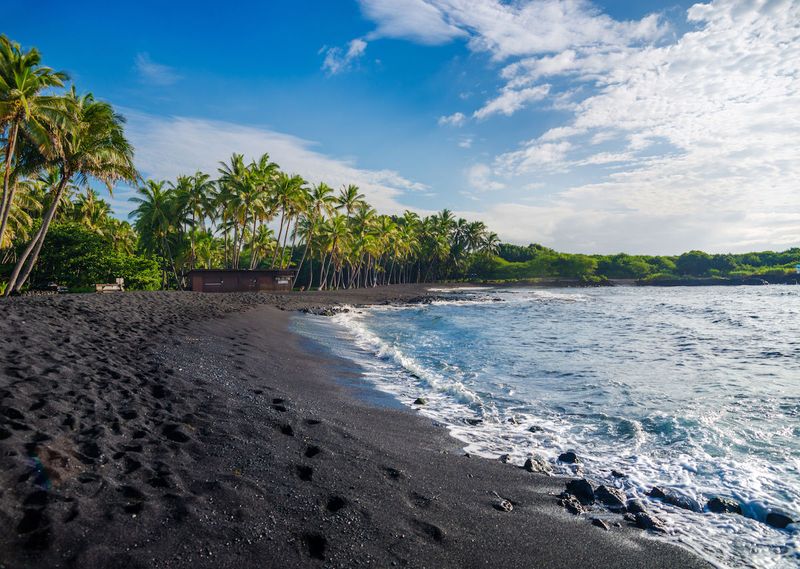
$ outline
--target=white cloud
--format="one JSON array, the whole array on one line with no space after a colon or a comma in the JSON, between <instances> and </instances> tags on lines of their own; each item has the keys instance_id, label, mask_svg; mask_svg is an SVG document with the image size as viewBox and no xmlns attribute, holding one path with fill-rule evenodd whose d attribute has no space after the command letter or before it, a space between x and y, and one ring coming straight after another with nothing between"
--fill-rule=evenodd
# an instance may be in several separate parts
<instances>
[{"instance_id":1,"label":"white cloud","mask_svg":"<svg viewBox=\"0 0 800 569\"><path fill-rule=\"evenodd\" d=\"M495 160L495 171L508 175L523 175L529 173L560 168L567 154L574 146L568 141L541 143L535 140L527 143L522 149L499 155Z\"/></svg>"},{"instance_id":2,"label":"white cloud","mask_svg":"<svg viewBox=\"0 0 800 569\"><path fill-rule=\"evenodd\" d=\"M461 148L468 149L472 147L473 139L472 137L465 137L460 140L459 139L458 146Z\"/></svg>"},{"instance_id":3,"label":"white cloud","mask_svg":"<svg viewBox=\"0 0 800 569\"><path fill-rule=\"evenodd\" d=\"M354 63L364 55L367 46L367 42L361 39L357 38L349 42L347 50L343 52L342 48L336 47L329 48L324 47L319 51L325 53L322 69L331 75L339 73L350 69Z\"/></svg>"},{"instance_id":4,"label":"white cloud","mask_svg":"<svg viewBox=\"0 0 800 569\"><path fill-rule=\"evenodd\" d=\"M504 88L496 98L489 101L482 107L474 112L473 116L477 119L481 120L495 114L502 114L506 116L510 116L517 111L523 108L527 103L540 100L546 97L550 89L550 85L539 85L539 86L520 89Z\"/></svg>"},{"instance_id":5,"label":"white cloud","mask_svg":"<svg viewBox=\"0 0 800 569\"><path fill-rule=\"evenodd\" d=\"M146 176L158 179L173 179L179 175L192 173L199 170L216 176L220 161L228 160L233 152L244 154L248 160L266 153L287 172L300 174L311 183L323 181L334 187L352 183L359 186L371 204L384 213L400 213L406 208L399 201L405 193L425 190L428 186L410 180L391 170L372 170L360 168L351 161L337 159L313 150L314 143L291 135L266 129L226 122L184 117L159 117L130 110L122 110L128 120L126 132L136 149L135 161L138 169Z\"/></svg>"},{"instance_id":6,"label":"white cloud","mask_svg":"<svg viewBox=\"0 0 800 569\"><path fill-rule=\"evenodd\" d=\"M158 86L166 86L174 84L182 78L173 67L153 62L148 53L138 53L135 59L135 68L141 80L146 83Z\"/></svg>"},{"instance_id":7,"label":"white cloud","mask_svg":"<svg viewBox=\"0 0 800 569\"><path fill-rule=\"evenodd\" d=\"M446 20L446 16L441 9L434 4L423 0L359 0L365 16L377 24L377 28L368 35L368 39L389 38L399 38L408 39L425 45L436 45L446 43L455 38L465 36L465 32Z\"/></svg>"},{"instance_id":8,"label":"white cloud","mask_svg":"<svg viewBox=\"0 0 800 569\"><path fill-rule=\"evenodd\" d=\"M453 126L457 127L461 126L465 123L466 117L463 113L459 112L454 113L454 114L446 116L441 116L438 120L438 124L441 126Z\"/></svg>"},{"instance_id":9,"label":"white cloud","mask_svg":"<svg viewBox=\"0 0 800 569\"><path fill-rule=\"evenodd\" d=\"M466 175L469 186L473 189L480 192L501 190L505 188L505 184L492 179L492 169L486 164L479 163L467 168Z\"/></svg>"},{"instance_id":10,"label":"white cloud","mask_svg":"<svg viewBox=\"0 0 800 569\"><path fill-rule=\"evenodd\" d=\"M562 174L559 192L537 196L531 209L516 209L514 204L504 202L489 209L484 216L503 230L502 236L524 242L535 238L564 249L578 251L677 253L692 248L725 251L786 248L800 245L800 209L797 195L800 161L796 143L800 136L800 3L790 0L718 0L692 6L686 14L692 30L666 44L647 42L648 33L628 35L626 41L590 43L581 41L561 42L562 52L527 55L542 38L532 38L527 49L524 41L473 37L473 44L495 50L496 58L521 57L502 68L506 85L526 85L546 77L556 77L570 92L557 106L571 117L517 149L500 154L491 164L491 175L501 175L509 186L540 182L543 175ZM582 182L568 172L580 168ZM512 3L513 10L524 10L523 3ZM592 145L604 145L599 153ZM656 27L649 38L658 37Z\"/></svg>"}]
</instances>

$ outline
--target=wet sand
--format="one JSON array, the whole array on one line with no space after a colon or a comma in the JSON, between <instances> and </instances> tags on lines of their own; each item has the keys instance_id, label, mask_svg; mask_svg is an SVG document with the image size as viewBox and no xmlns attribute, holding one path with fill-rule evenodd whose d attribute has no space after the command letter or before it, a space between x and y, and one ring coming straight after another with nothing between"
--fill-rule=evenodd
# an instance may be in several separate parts
<instances>
[{"instance_id":1,"label":"wet sand","mask_svg":"<svg viewBox=\"0 0 800 569\"><path fill-rule=\"evenodd\" d=\"M103 568L174 567L210 568L321 567L672 567L688 568L710 566L691 553L635 528L595 528L586 517L569 515L557 502L565 479L535 474L495 461L466 457L446 431L411 411L377 406L357 396L349 385L358 374L350 362L333 358L289 331L289 321L300 309L419 300L426 287L408 286L325 293L203 295L177 292L14 298L0 302L0 557L0 568L49 567ZM511 513L495 509L496 494L514 503Z\"/></svg>"}]
</instances>

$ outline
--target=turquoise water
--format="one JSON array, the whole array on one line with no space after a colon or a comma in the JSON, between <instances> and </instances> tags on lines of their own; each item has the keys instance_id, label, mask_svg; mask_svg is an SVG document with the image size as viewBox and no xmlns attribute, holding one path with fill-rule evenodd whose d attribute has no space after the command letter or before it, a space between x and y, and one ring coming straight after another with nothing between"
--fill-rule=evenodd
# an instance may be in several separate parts
<instances>
[{"instance_id":1,"label":"turquoise water","mask_svg":"<svg viewBox=\"0 0 800 569\"><path fill-rule=\"evenodd\" d=\"M313 319L300 330L359 363L367 380L407 405L420 395L430 402L419 412L446 424L468 451L493 458L506 453L520 466L533 451L553 461L564 450L574 450L584 459L585 475L598 483L611 482L640 498L655 484L703 502L713 495L731 496L741 502L746 516L691 513L648 499L648 507L668 523L671 538L726 566L800 567L800 523L781 531L762 523L769 510L781 510L800 517L800 287L625 288L537 290L511 289L473 293L484 302L445 301L423 306L358 310L326 319ZM627 479L612 479L610 469L625 472ZM532 424L543 430L531 434Z\"/></svg>"}]
</instances>

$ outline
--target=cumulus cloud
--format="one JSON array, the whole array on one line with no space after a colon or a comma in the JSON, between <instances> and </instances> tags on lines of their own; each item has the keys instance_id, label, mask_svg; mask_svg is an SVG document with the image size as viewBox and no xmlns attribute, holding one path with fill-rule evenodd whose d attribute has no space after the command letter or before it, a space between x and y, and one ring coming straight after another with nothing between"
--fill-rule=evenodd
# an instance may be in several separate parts
<instances>
[{"instance_id":1,"label":"cumulus cloud","mask_svg":"<svg viewBox=\"0 0 800 569\"><path fill-rule=\"evenodd\" d=\"M466 122L466 117L462 112L457 112L453 114L446 116L441 116L438 120L438 124L441 126L461 126Z\"/></svg>"},{"instance_id":2,"label":"cumulus cloud","mask_svg":"<svg viewBox=\"0 0 800 569\"><path fill-rule=\"evenodd\" d=\"M228 160L232 153L243 153L248 160L266 153L287 172L301 174L311 183L325 182L334 187L352 183L358 185L371 203L383 213L400 213L406 208L400 201L405 193L427 190L427 185L409 180L393 170L372 170L360 168L351 161L338 159L314 150L314 143L285 133L227 122L185 117L159 117L127 109L122 111L128 120L126 133L136 148L135 161L138 169L146 176L158 179L173 179L181 174L191 173L200 170L216 176L220 161ZM124 192L116 198L124 205Z\"/></svg>"},{"instance_id":3,"label":"cumulus cloud","mask_svg":"<svg viewBox=\"0 0 800 569\"><path fill-rule=\"evenodd\" d=\"M148 53L138 53L135 59L135 68L141 81L145 83L157 86L169 86L179 81L181 77L174 68L154 62Z\"/></svg>"},{"instance_id":4,"label":"cumulus cloud","mask_svg":"<svg viewBox=\"0 0 800 569\"><path fill-rule=\"evenodd\" d=\"M367 42L361 39L357 38L349 42L347 50L337 47L323 47L320 51L326 54L321 68L329 74L333 75L350 69L354 63L364 55L367 47Z\"/></svg>"}]
</instances>

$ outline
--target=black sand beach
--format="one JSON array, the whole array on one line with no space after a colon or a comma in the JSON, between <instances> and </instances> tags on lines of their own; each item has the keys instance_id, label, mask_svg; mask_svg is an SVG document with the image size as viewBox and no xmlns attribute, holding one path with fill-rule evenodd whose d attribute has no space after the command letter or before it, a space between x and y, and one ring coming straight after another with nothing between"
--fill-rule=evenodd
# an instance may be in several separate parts
<instances>
[{"instance_id":1,"label":"black sand beach","mask_svg":"<svg viewBox=\"0 0 800 569\"><path fill-rule=\"evenodd\" d=\"M629 526L603 530L556 505L565 480L531 473L496 461L466 457L446 431L409 411L376 407L359 399L340 381L356 372L349 363L328 357L288 331L288 321L297 309L410 300L424 294L424 288L410 286L328 293L206 295L176 292L12 298L0 305L0 568L52 567L99 568L178 567L207 568L326 567L671 567L684 569L710 566L691 553ZM495 493L515 503L512 512L494 509Z\"/></svg>"}]
</instances>

